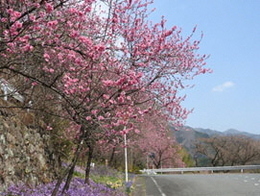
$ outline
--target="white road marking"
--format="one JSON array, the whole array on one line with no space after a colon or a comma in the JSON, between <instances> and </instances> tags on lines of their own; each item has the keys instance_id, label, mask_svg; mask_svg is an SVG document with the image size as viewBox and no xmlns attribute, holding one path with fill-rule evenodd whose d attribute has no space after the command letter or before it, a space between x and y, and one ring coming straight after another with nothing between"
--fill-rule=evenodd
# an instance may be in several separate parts
<instances>
[{"instance_id":1,"label":"white road marking","mask_svg":"<svg viewBox=\"0 0 260 196\"><path fill-rule=\"evenodd\" d=\"M159 191L161 195L161 196L165 196L167 195L163 193L163 192L156 181L152 176L151 178Z\"/></svg>"}]
</instances>

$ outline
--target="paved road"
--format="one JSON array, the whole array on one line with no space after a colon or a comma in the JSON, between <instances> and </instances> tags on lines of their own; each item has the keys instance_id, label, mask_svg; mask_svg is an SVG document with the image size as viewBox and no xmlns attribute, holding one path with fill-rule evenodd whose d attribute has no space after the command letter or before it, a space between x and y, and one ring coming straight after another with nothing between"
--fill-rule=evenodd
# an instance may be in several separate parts
<instances>
[{"instance_id":1,"label":"paved road","mask_svg":"<svg viewBox=\"0 0 260 196\"><path fill-rule=\"evenodd\" d=\"M260 196L260 174L185 174L181 175L162 175L146 176L140 177L136 184L138 192L139 193L135 192L134 196ZM140 187L144 187L142 188L146 190L141 190Z\"/></svg>"}]
</instances>

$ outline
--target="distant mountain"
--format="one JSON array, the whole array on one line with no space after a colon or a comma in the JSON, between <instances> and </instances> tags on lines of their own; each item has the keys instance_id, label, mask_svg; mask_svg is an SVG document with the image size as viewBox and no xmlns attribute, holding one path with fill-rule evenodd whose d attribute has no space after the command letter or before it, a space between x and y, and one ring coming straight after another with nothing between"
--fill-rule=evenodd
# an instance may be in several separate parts
<instances>
[{"instance_id":1,"label":"distant mountain","mask_svg":"<svg viewBox=\"0 0 260 196\"><path fill-rule=\"evenodd\" d=\"M241 135L249 137L255 139L260 139L260 135L250 133L241 131L234 129L229 129L223 132L218 131L209 129L197 128L192 128L195 130L202 133L208 134L210 137L215 136L219 136L223 135L221 136L228 135Z\"/></svg>"},{"instance_id":2,"label":"distant mountain","mask_svg":"<svg viewBox=\"0 0 260 196\"><path fill-rule=\"evenodd\" d=\"M242 134L247 132L242 132L235 129L229 129L225 131L224 130L223 134L228 135L244 135Z\"/></svg>"},{"instance_id":3,"label":"distant mountain","mask_svg":"<svg viewBox=\"0 0 260 196\"><path fill-rule=\"evenodd\" d=\"M228 135L243 135L251 138L260 140L260 135L258 134L254 134L246 132L239 131L235 129L229 129L224 132L223 133L223 134Z\"/></svg>"},{"instance_id":4,"label":"distant mountain","mask_svg":"<svg viewBox=\"0 0 260 196\"><path fill-rule=\"evenodd\" d=\"M199 132L204 133L211 137L216 135L220 135L223 134L219 131L214 130L210 129L196 128L193 129Z\"/></svg>"},{"instance_id":5,"label":"distant mountain","mask_svg":"<svg viewBox=\"0 0 260 196\"><path fill-rule=\"evenodd\" d=\"M201 132L196 130L196 129L186 126L178 130L174 130L173 128L173 134L177 142L183 146L183 147L187 149L187 150L191 155L195 154L195 143L199 141L202 138L209 138L210 136L206 133Z\"/></svg>"},{"instance_id":6,"label":"distant mountain","mask_svg":"<svg viewBox=\"0 0 260 196\"><path fill-rule=\"evenodd\" d=\"M260 135L254 134L253 134L246 132L239 131L235 129L229 129L223 132L218 131L210 129L198 128L194 128L187 126L185 126L178 130L172 128L173 132L173 134L175 137L177 142L187 149L191 155L192 154L194 153L195 144L197 141L198 143L200 139L204 138L208 138L216 136L236 135L241 135L249 137L255 139L260 140Z\"/></svg>"},{"instance_id":7,"label":"distant mountain","mask_svg":"<svg viewBox=\"0 0 260 196\"><path fill-rule=\"evenodd\" d=\"M193 148L193 143L199 139L202 138L209 138L210 136L206 133L200 132L195 129L194 129L190 127L186 127L186 126L181 129L177 131L174 131L173 133L178 143L184 146L188 149Z\"/></svg>"}]
</instances>

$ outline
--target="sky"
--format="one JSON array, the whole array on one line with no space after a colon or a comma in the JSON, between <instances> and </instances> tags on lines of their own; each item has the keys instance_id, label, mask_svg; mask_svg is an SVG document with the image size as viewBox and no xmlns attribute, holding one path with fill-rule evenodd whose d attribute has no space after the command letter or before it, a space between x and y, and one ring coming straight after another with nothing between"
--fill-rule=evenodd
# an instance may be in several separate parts
<instances>
[{"instance_id":1,"label":"sky","mask_svg":"<svg viewBox=\"0 0 260 196\"><path fill-rule=\"evenodd\" d=\"M211 55L207 60L207 67L213 69L213 73L198 76L191 82L196 85L193 88L184 90L187 97L183 104L184 107L195 110L189 116L185 124L194 128L207 128L219 131L224 131L231 128L256 134L260 134L260 0L154 0L154 4L151 7L156 9L154 13L150 16L153 21L158 22L163 14L167 22L167 26L171 27L175 25L181 28L183 37L190 35L194 27L197 26L197 32L195 36L199 38L202 31L204 36L201 43L199 52L197 53Z\"/></svg>"}]
</instances>

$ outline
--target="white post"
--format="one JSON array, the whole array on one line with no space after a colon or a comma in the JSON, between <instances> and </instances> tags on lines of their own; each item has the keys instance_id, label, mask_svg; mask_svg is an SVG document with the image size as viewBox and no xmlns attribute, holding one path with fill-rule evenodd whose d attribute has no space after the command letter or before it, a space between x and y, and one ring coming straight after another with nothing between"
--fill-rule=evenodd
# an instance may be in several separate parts
<instances>
[{"instance_id":1,"label":"white post","mask_svg":"<svg viewBox=\"0 0 260 196\"><path fill-rule=\"evenodd\" d=\"M124 133L124 144L125 152L124 150L125 154L125 181L128 182L128 168L127 153L127 144L126 137L126 133Z\"/></svg>"},{"instance_id":2,"label":"white post","mask_svg":"<svg viewBox=\"0 0 260 196\"><path fill-rule=\"evenodd\" d=\"M148 160L149 162L148 158L149 158L147 154L147 161L146 159L147 163L147 169L149 169L149 163Z\"/></svg>"},{"instance_id":3,"label":"white post","mask_svg":"<svg viewBox=\"0 0 260 196\"><path fill-rule=\"evenodd\" d=\"M161 162L161 170L163 168L162 165L162 159ZM162 172L161 173L162 175Z\"/></svg>"},{"instance_id":4,"label":"white post","mask_svg":"<svg viewBox=\"0 0 260 196\"><path fill-rule=\"evenodd\" d=\"M7 92L7 88L5 84L4 85L3 89L4 93L4 100L7 101L8 99L7 95L8 93Z\"/></svg>"}]
</instances>

